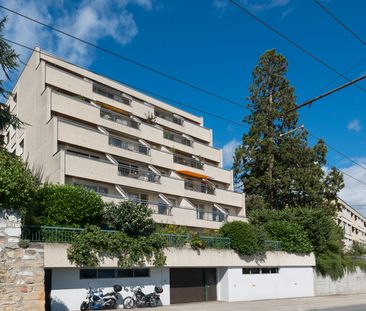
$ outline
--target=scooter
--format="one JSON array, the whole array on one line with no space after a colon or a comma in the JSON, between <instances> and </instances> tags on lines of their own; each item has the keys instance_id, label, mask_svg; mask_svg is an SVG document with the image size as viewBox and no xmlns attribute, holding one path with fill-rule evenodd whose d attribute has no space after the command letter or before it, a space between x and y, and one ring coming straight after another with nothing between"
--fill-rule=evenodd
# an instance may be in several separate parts
<instances>
[{"instance_id":1,"label":"scooter","mask_svg":"<svg viewBox=\"0 0 366 311\"><path fill-rule=\"evenodd\" d=\"M118 298L117 293L121 291L122 287L119 285L113 285L113 291L104 294L101 289L94 289L89 286L87 290L87 294L86 298L82 303L80 307L80 311L92 310L115 309L118 307L117 302Z\"/></svg>"}]
</instances>

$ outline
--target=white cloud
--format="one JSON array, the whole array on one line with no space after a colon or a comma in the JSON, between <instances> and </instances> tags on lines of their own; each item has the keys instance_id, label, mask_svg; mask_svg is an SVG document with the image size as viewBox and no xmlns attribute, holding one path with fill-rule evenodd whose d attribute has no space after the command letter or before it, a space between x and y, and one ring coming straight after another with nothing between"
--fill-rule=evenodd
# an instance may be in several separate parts
<instances>
[{"instance_id":1,"label":"white cloud","mask_svg":"<svg viewBox=\"0 0 366 311\"><path fill-rule=\"evenodd\" d=\"M291 0L237 0L238 3L244 6L249 10L254 13L258 13L269 10L279 8L284 8L289 4ZM225 11L229 4L229 0L213 0L213 7L218 11L222 13ZM286 10L281 14L281 18L283 18L292 12L292 8L290 8Z\"/></svg>"},{"instance_id":2,"label":"white cloud","mask_svg":"<svg viewBox=\"0 0 366 311\"><path fill-rule=\"evenodd\" d=\"M352 205L366 216L366 170L356 165L354 165L341 169L346 173L364 183L362 183L344 174L345 187L340 191L339 196L352 206ZM362 165L362 166L366 167L366 157L356 159L358 163ZM359 206L363 204L365 206Z\"/></svg>"},{"instance_id":3,"label":"white cloud","mask_svg":"<svg viewBox=\"0 0 366 311\"><path fill-rule=\"evenodd\" d=\"M233 159L234 153L236 148L241 142L235 139L231 139L227 144L225 144L222 150L223 152L223 161L224 167L228 168L232 168L231 167L233 163Z\"/></svg>"},{"instance_id":4,"label":"white cloud","mask_svg":"<svg viewBox=\"0 0 366 311\"><path fill-rule=\"evenodd\" d=\"M347 125L348 130L351 131L360 132L362 130L362 126L359 119L353 119L355 120L351 120Z\"/></svg>"},{"instance_id":5,"label":"white cloud","mask_svg":"<svg viewBox=\"0 0 366 311\"><path fill-rule=\"evenodd\" d=\"M75 2L43 0L41 6L37 0L21 0L17 1L5 0L0 0L1 4L14 10L64 31L97 45L100 40L107 38L111 38L116 42L122 45L129 44L138 33L138 28L133 14L130 10L130 6L134 5L145 10L151 10L153 7L153 0L114 0L108 1L98 0L94 0ZM91 64L95 55L95 49L82 43L53 31L42 26L11 13L7 11L8 21L5 28L5 36L15 41L31 47L38 45L43 49L49 51L70 61L85 66ZM24 50L18 47L15 47L18 54L25 54Z\"/></svg>"}]
</instances>

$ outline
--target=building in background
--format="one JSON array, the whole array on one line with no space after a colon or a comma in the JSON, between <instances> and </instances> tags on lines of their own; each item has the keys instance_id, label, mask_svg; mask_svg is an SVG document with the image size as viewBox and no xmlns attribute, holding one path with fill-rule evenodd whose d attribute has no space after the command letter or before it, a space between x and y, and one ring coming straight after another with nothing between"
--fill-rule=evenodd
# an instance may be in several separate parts
<instances>
[{"instance_id":1,"label":"building in background","mask_svg":"<svg viewBox=\"0 0 366 311\"><path fill-rule=\"evenodd\" d=\"M106 201L117 201L129 199L149 206L154 212L154 220L161 223L189 226L198 230L219 228L224 222L232 220L245 220L245 194L233 192L233 171L223 169L222 150L213 147L212 130L204 127L203 119L134 90L110 79L106 78L42 52L35 51L21 75L13 90L14 96L9 99L10 108L26 125L21 129L9 128L5 135L8 150L22 156L36 171L42 171L43 179L53 183L78 185L95 191Z\"/></svg>"},{"instance_id":2,"label":"building in background","mask_svg":"<svg viewBox=\"0 0 366 311\"><path fill-rule=\"evenodd\" d=\"M348 249L352 246L353 242L361 243L366 245L366 218L361 214L344 201L338 197L337 210L337 222L339 226L343 229L345 237L344 242L345 248Z\"/></svg>"}]
</instances>

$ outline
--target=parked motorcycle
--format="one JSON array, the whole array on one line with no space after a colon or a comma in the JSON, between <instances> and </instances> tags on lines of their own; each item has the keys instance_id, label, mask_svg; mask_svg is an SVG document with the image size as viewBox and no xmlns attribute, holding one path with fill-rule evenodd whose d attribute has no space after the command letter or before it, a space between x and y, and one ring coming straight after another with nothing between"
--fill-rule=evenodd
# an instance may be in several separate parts
<instances>
[{"instance_id":1,"label":"parked motorcycle","mask_svg":"<svg viewBox=\"0 0 366 311\"><path fill-rule=\"evenodd\" d=\"M113 285L113 291L104 294L101 289L94 289L90 287L88 288L87 293L86 299L82 303L80 307L80 311L93 310L115 309L118 307L117 302L118 298L117 293L121 291L122 287L119 285ZM132 300L132 297L126 297L122 302Z\"/></svg>"},{"instance_id":2,"label":"parked motorcycle","mask_svg":"<svg viewBox=\"0 0 366 311\"><path fill-rule=\"evenodd\" d=\"M134 306L132 307L155 307L159 304L160 300L160 295L163 291L162 287L155 286L154 291L154 292L148 294L144 294L139 286L135 291L134 289L134 295L132 298L134 302Z\"/></svg>"}]
</instances>

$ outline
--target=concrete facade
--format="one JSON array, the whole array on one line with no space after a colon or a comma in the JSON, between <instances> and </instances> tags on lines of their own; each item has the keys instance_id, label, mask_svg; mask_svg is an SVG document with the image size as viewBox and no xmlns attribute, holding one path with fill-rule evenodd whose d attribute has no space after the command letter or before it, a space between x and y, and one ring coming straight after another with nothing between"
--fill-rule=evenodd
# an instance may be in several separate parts
<instances>
[{"instance_id":1,"label":"concrete facade","mask_svg":"<svg viewBox=\"0 0 366 311\"><path fill-rule=\"evenodd\" d=\"M25 122L24 128L15 130L10 127L5 133L6 149L23 157L34 169L42 172L43 179L53 183L74 184L95 191L106 201L119 201L129 199L150 206L154 212L154 218L157 222L189 226L198 229L218 229L225 221L236 220L245 220L245 194L233 192L233 171L223 169L222 151L213 147L212 130L204 127L202 118L191 114L108 79L39 51L35 51L31 56L12 92L14 96L9 99L8 103L12 112Z\"/></svg>"},{"instance_id":2,"label":"concrete facade","mask_svg":"<svg viewBox=\"0 0 366 311\"><path fill-rule=\"evenodd\" d=\"M350 248L354 242L360 243L366 245L366 218L347 203L339 198L337 204L337 211L338 209L337 218L337 222L339 226L343 229L344 233L344 244L346 249Z\"/></svg>"}]
</instances>

